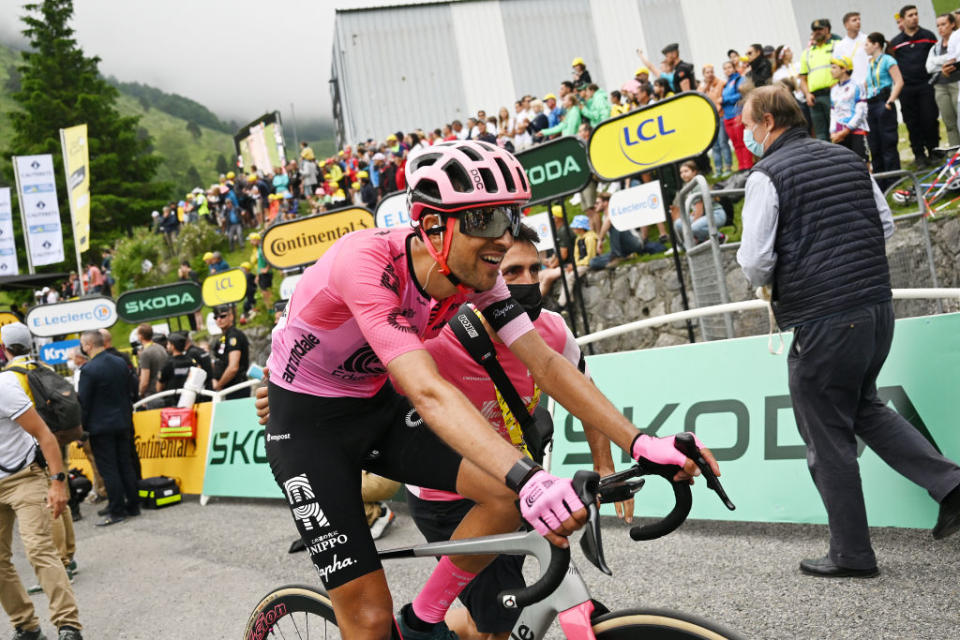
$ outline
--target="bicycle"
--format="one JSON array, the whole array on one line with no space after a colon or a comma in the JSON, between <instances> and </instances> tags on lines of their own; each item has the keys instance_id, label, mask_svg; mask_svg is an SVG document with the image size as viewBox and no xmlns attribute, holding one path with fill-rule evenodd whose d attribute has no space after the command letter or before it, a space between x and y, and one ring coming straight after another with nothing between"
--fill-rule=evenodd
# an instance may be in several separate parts
<instances>
[{"instance_id":1,"label":"bicycle","mask_svg":"<svg viewBox=\"0 0 960 640\"><path fill-rule=\"evenodd\" d=\"M535 531L530 531L424 544L380 551L381 559L458 555L515 554L536 556L541 573L535 583L515 592L505 591L497 595L500 607L523 609L511 635L511 640L541 640L556 617L566 637L578 640L735 640L741 637L718 625L693 616L661 609L631 609L611 611L593 598L579 572L571 562L570 550L556 547ZM573 478L574 488L588 510L588 521L580 543L585 557L606 575L613 575L605 562L600 531L598 503L618 502L629 498L644 486L644 475L658 475L670 481L673 486L675 505L668 515L654 523L632 526L630 533L632 540L651 540L669 534L684 522L693 503L689 483L672 481L679 467L642 461L628 469L602 478L593 471L578 471ZM340 638L331 601L322 589L307 585L280 586L262 598L249 617L244 632L244 640L265 640L269 638ZM697 463L708 485L732 511L735 507L700 454L690 434L679 434L676 447ZM395 623L392 638L402 640ZM322 635L311 636L311 619L315 632Z\"/></svg>"}]
</instances>

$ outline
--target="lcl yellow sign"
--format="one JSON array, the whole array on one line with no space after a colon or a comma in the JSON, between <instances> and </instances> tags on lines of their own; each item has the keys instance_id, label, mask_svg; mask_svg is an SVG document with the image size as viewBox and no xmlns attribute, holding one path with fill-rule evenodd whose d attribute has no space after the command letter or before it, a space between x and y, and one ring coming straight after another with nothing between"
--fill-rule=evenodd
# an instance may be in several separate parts
<instances>
[{"instance_id":1,"label":"lcl yellow sign","mask_svg":"<svg viewBox=\"0 0 960 640\"><path fill-rule=\"evenodd\" d=\"M317 260L341 237L353 231L375 227L375 219L373 213L361 207L350 208L279 224L269 227L262 239L265 258L275 268L281 269L310 264Z\"/></svg>"},{"instance_id":2,"label":"lcl yellow sign","mask_svg":"<svg viewBox=\"0 0 960 640\"><path fill-rule=\"evenodd\" d=\"M687 92L667 99L650 106L603 122L593 131L588 144L588 157L594 173L604 180L615 180L698 156L712 146L717 132L718 116L714 105L703 93Z\"/></svg>"},{"instance_id":3,"label":"lcl yellow sign","mask_svg":"<svg viewBox=\"0 0 960 640\"><path fill-rule=\"evenodd\" d=\"M246 295L247 281L245 272L241 269L235 268L210 275L204 281L202 287L202 296L204 304L211 306L234 303L243 299Z\"/></svg>"}]
</instances>

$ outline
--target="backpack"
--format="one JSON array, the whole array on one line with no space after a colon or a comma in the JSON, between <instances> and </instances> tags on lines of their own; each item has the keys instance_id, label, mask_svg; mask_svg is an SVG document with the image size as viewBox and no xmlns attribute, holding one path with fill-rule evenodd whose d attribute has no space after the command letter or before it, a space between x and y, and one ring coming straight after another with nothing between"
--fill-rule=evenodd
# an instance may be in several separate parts
<instances>
[{"instance_id":1,"label":"backpack","mask_svg":"<svg viewBox=\"0 0 960 640\"><path fill-rule=\"evenodd\" d=\"M29 392L38 413L61 444L66 444L80 438L82 431L82 411L78 396L71 382L43 364L37 364L33 369L16 366L9 366L5 369L20 374L21 385L26 380Z\"/></svg>"}]
</instances>

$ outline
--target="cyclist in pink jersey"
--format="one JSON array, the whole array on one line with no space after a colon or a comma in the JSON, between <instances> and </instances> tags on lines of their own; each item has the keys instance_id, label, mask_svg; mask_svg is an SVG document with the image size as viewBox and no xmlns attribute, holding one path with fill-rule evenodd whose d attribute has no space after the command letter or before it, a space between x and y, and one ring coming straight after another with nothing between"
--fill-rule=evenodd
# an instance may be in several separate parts
<instances>
[{"instance_id":1,"label":"cyclist in pink jersey","mask_svg":"<svg viewBox=\"0 0 960 640\"><path fill-rule=\"evenodd\" d=\"M522 571L524 557L515 555L501 555L479 573L458 597L465 607L449 610L444 621L462 640L503 640L514 627L520 610L491 606L500 592L525 587ZM521 225L520 232L501 263L501 272L511 294L526 310L545 343L585 374L584 384L590 384L584 356L560 314L543 309L538 274L542 265L535 244L539 239L535 231L526 225ZM426 342L425 346L435 361L442 362L441 374L465 394L501 437L517 446L517 436L523 437L520 426L513 417L484 368L471 357L461 344L448 324L437 337ZM472 502L455 493L407 485L407 503L415 523L428 542L447 540L472 506ZM492 334L498 360L518 394L532 413L541 395L526 367ZM584 430L592 454L594 470L602 476L615 472L608 437L585 422ZM631 521L633 513L633 499L615 505L618 516Z\"/></svg>"},{"instance_id":2,"label":"cyclist in pink jersey","mask_svg":"<svg viewBox=\"0 0 960 640\"><path fill-rule=\"evenodd\" d=\"M345 638L382 638L390 635L393 602L360 505L360 469L420 486L456 492L477 503L453 534L457 538L512 531L523 518L555 544L567 546L566 537L584 523L586 513L567 479L554 478L497 435L465 397L440 375L422 341L438 332L465 299L473 302L511 351L525 364L540 387L580 418L585 416L621 447L653 461L683 467L677 477L697 475L696 465L673 448L673 439L643 436L568 362L545 344L518 303L511 299L498 267L520 227L520 205L530 198L529 184L520 163L508 152L480 141L441 143L412 153L405 167L412 231L359 231L342 238L302 277L274 334L269 391L270 418L266 430L267 458L291 508L295 524L327 589ZM443 619L450 602L492 558L469 556L442 559L416 601L404 608L398 622L407 640L450 636ZM406 399L393 389L387 373L406 391ZM513 505L519 493L521 514Z\"/></svg>"}]
</instances>

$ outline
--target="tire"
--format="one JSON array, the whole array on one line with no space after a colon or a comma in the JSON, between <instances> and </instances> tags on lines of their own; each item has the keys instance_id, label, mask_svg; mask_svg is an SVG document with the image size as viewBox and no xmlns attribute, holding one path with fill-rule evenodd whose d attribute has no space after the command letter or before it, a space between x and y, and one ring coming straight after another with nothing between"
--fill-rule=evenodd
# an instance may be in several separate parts
<instances>
[{"instance_id":1,"label":"tire","mask_svg":"<svg viewBox=\"0 0 960 640\"><path fill-rule=\"evenodd\" d=\"M264 640L276 638L301 638L305 640L310 638L337 639L341 638L330 599L326 593L314 587L305 585L287 585L278 588L268 594L256 605L247 622L243 636L243 640Z\"/></svg>"},{"instance_id":2,"label":"tire","mask_svg":"<svg viewBox=\"0 0 960 640\"><path fill-rule=\"evenodd\" d=\"M597 640L743 640L740 636L729 631L720 626L693 616L660 609L628 609L603 614L593 619L593 629Z\"/></svg>"}]
</instances>

